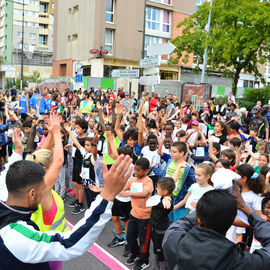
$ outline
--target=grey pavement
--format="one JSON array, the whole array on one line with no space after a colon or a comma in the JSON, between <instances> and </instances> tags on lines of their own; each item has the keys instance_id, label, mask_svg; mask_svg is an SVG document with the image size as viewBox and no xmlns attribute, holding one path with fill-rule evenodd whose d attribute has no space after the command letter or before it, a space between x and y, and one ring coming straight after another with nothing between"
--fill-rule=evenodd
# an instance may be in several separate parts
<instances>
[{"instance_id":1,"label":"grey pavement","mask_svg":"<svg viewBox=\"0 0 270 270\"><path fill-rule=\"evenodd\" d=\"M88 269L95 270L103 270L114 269L105 265L100 261L96 257L90 253L87 253L77 258L63 263L63 270L84 270ZM113 227L113 224L110 220L106 225L104 229L96 242L100 246L108 252L118 260L125 265L125 260L128 259L122 256L122 254L125 246L121 246L112 248L107 247L107 243L113 239L113 235L112 231ZM68 221L74 225L84 216L84 212L78 215L71 215L70 213L72 209L67 207L66 208L66 204L75 199L69 194L67 194L65 204L65 214ZM150 247L150 267L147 269L153 269L153 257L152 244ZM132 265L131 267L127 267L132 270Z\"/></svg>"}]
</instances>

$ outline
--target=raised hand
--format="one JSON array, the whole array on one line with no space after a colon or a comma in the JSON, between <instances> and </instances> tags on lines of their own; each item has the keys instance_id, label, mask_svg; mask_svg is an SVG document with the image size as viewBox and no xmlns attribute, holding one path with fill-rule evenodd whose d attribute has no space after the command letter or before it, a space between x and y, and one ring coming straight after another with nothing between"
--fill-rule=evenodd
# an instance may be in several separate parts
<instances>
[{"instance_id":1,"label":"raised hand","mask_svg":"<svg viewBox=\"0 0 270 270\"><path fill-rule=\"evenodd\" d=\"M145 103L143 99L140 103L140 104L139 108L137 112L139 113L137 114L141 114L143 110L144 103Z\"/></svg>"},{"instance_id":2,"label":"raised hand","mask_svg":"<svg viewBox=\"0 0 270 270\"><path fill-rule=\"evenodd\" d=\"M108 130L104 133L106 133L106 137L108 142L112 142L113 140L113 136L111 131L109 130Z\"/></svg>"},{"instance_id":3,"label":"raised hand","mask_svg":"<svg viewBox=\"0 0 270 270\"><path fill-rule=\"evenodd\" d=\"M98 103L97 101L96 106L99 111L100 109L101 111L102 107L99 101Z\"/></svg>"},{"instance_id":4,"label":"raised hand","mask_svg":"<svg viewBox=\"0 0 270 270\"><path fill-rule=\"evenodd\" d=\"M13 143L15 148L15 152L21 155L22 155L22 154L24 150L24 148L21 142L22 137L21 130L17 128L13 131L12 140Z\"/></svg>"},{"instance_id":5,"label":"raised hand","mask_svg":"<svg viewBox=\"0 0 270 270\"><path fill-rule=\"evenodd\" d=\"M108 172L107 165L103 162L101 162L103 169L103 176L104 188L101 193L100 195L105 199L109 201L113 201L116 195L117 195L121 192L123 188L130 176L133 170L133 168L129 165L132 163L132 159L127 155L126 156L122 155L120 155L115 161L109 171Z\"/></svg>"},{"instance_id":6,"label":"raised hand","mask_svg":"<svg viewBox=\"0 0 270 270\"><path fill-rule=\"evenodd\" d=\"M99 186L90 184L89 187L90 190L97 193L101 192L102 190Z\"/></svg>"},{"instance_id":7,"label":"raised hand","mask_svg":"<svg viewBox=\"0 0 270 270\"><path fill-rule=\"evenodd\" d=\"M59 133L60 135L60 123L59 114L58 116L57 112L52 111L50 114L50 118L49 116L47 127L49 132L55 133Z\"/></svg>"},{"instance_id":8,"label":"raised hand","mask_svg":"<svg viewBox=\"0 0 270 270\"><path fill-rule=\"evenodd\" d=\"M118 116L120 116L124 113L124 109L122 105L122 103L117 103L117 110L116 111Z\"/></svg>"},{"instance_id":9,"label":"raised hand","mask_svg":"<svg viewBox=\"0 0 270 270\"><path fill-rule=\"evenodd\" d=\"M70 132L71 130L71 128L68 123L64 123L64 127L67 132Z\"/></svg>"}]
</instances>

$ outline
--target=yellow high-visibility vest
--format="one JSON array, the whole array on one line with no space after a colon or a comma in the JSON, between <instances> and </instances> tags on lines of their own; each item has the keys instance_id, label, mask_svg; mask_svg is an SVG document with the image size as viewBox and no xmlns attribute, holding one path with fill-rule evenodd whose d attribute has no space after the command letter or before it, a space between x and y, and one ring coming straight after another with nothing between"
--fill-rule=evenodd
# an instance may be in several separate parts
<instances>
[{"instance_id":1,"label":"yellow high-visibility vest","mask_svg":"<svg viewBox=\"0 0 270 270\"><path fill-rule=\"evenodd\" d=\"M31 220L36 223L36 224L39 228L41 232L45 232L50 230L62 232L65 232L69 230L64 214L64 204L62 198L53 190L51 190L53 198L55 202L57 207L57 211L52 224L50 225L45 225L43 219L43 211L40 203L38 206L38 208L31 216Z\"/></svg>"},{"instance_id":2,"label":"yellow high-visibility vest","mask_svg":"<svg viewBox=\"0 0 270 270\"><path fill-rule=\"evenodd\" d=\"M90 114L92 110L93 102L89 100L88 102L81 101L80 105L80 109L82 113L89 114Z\"/></svg>"}]
</instances>

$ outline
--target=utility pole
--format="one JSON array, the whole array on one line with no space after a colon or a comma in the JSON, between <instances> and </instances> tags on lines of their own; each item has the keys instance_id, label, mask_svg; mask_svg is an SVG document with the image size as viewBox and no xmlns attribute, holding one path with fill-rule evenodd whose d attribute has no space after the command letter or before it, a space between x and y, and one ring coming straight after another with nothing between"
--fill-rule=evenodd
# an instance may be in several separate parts
<instances>
[{"instance_id":1,"label":"utility pole","mask_svg":"<svg viewBox=\"0 0 270 270\"><path fill-rule=\"evenodd\" d=\"M205 72L207 59L208 53L208 46L206 42L206 45L203 58L203 66L201 78L201 83L204 83L205 77ZM210 28L211 20L212 8L213 0L211 0L210 3L210 9L208 18L207 33L207 37L208 39Z\"/></svg>"},{"instance_id":2,"label":"utility pole","mask_svg":"<svg viewBox=\"0 0 270 270\"><path fill-rule=\"evenodd\" d=\"M143 23L142 38L142 46L141 59L144 59L145 43L145 34L146 18L146 0L144 0L144 10ZM141 87L140 94L144 91L144 86L142 85L141 84L140 89ZM143 76L143 67L141 67L141 76Z\"/></svg>"},{"instance_id":3,"label":"utility pole","mask_svg":"<svg viewBox=\"0 0 270 270\"><path fill-rule=\"evenodd\" d=\"M22 44L21 53L21 76L20 87L22 91L23 89L23 80L24 76L23 72L24 64L24 7L25 5L24 0L23 1L22 6L23 4L22 20L22 39L21 46Z\"/></svg>"}]
</instances>

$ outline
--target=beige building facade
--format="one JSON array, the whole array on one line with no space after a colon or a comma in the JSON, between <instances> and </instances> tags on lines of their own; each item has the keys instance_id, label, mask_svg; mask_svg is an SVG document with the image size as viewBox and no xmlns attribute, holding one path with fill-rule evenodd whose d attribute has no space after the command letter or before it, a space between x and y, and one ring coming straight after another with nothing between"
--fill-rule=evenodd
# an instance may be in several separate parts
<instances>
[{"instance_id":1,"label":"beige building facade","mask_svg":"<svg viewBox=\"0 0 270 270\"><path fill-rule=\"evenodd\" d=\"M191 14L195 11L196 4L196 0L157 0L153 1L137 0L79 0L56 0L55 6L54 49L53 76L55 78L61 76L74 76L76 64L82 65L84 76L99 77L110 77L111 70L122 68L139 68L138 62L142 59L143 53L143 48L146 49L149 45L167 43L179 34L179 29L175 29L180 20ZM167 56L163 56L160 68L161 78L166 79L179 80L181 72L181 65L167 66ZM88 52L92 49L100 50L104 49L109 52L105 55L95 55Z\"/></svg>"}]
</instances>

